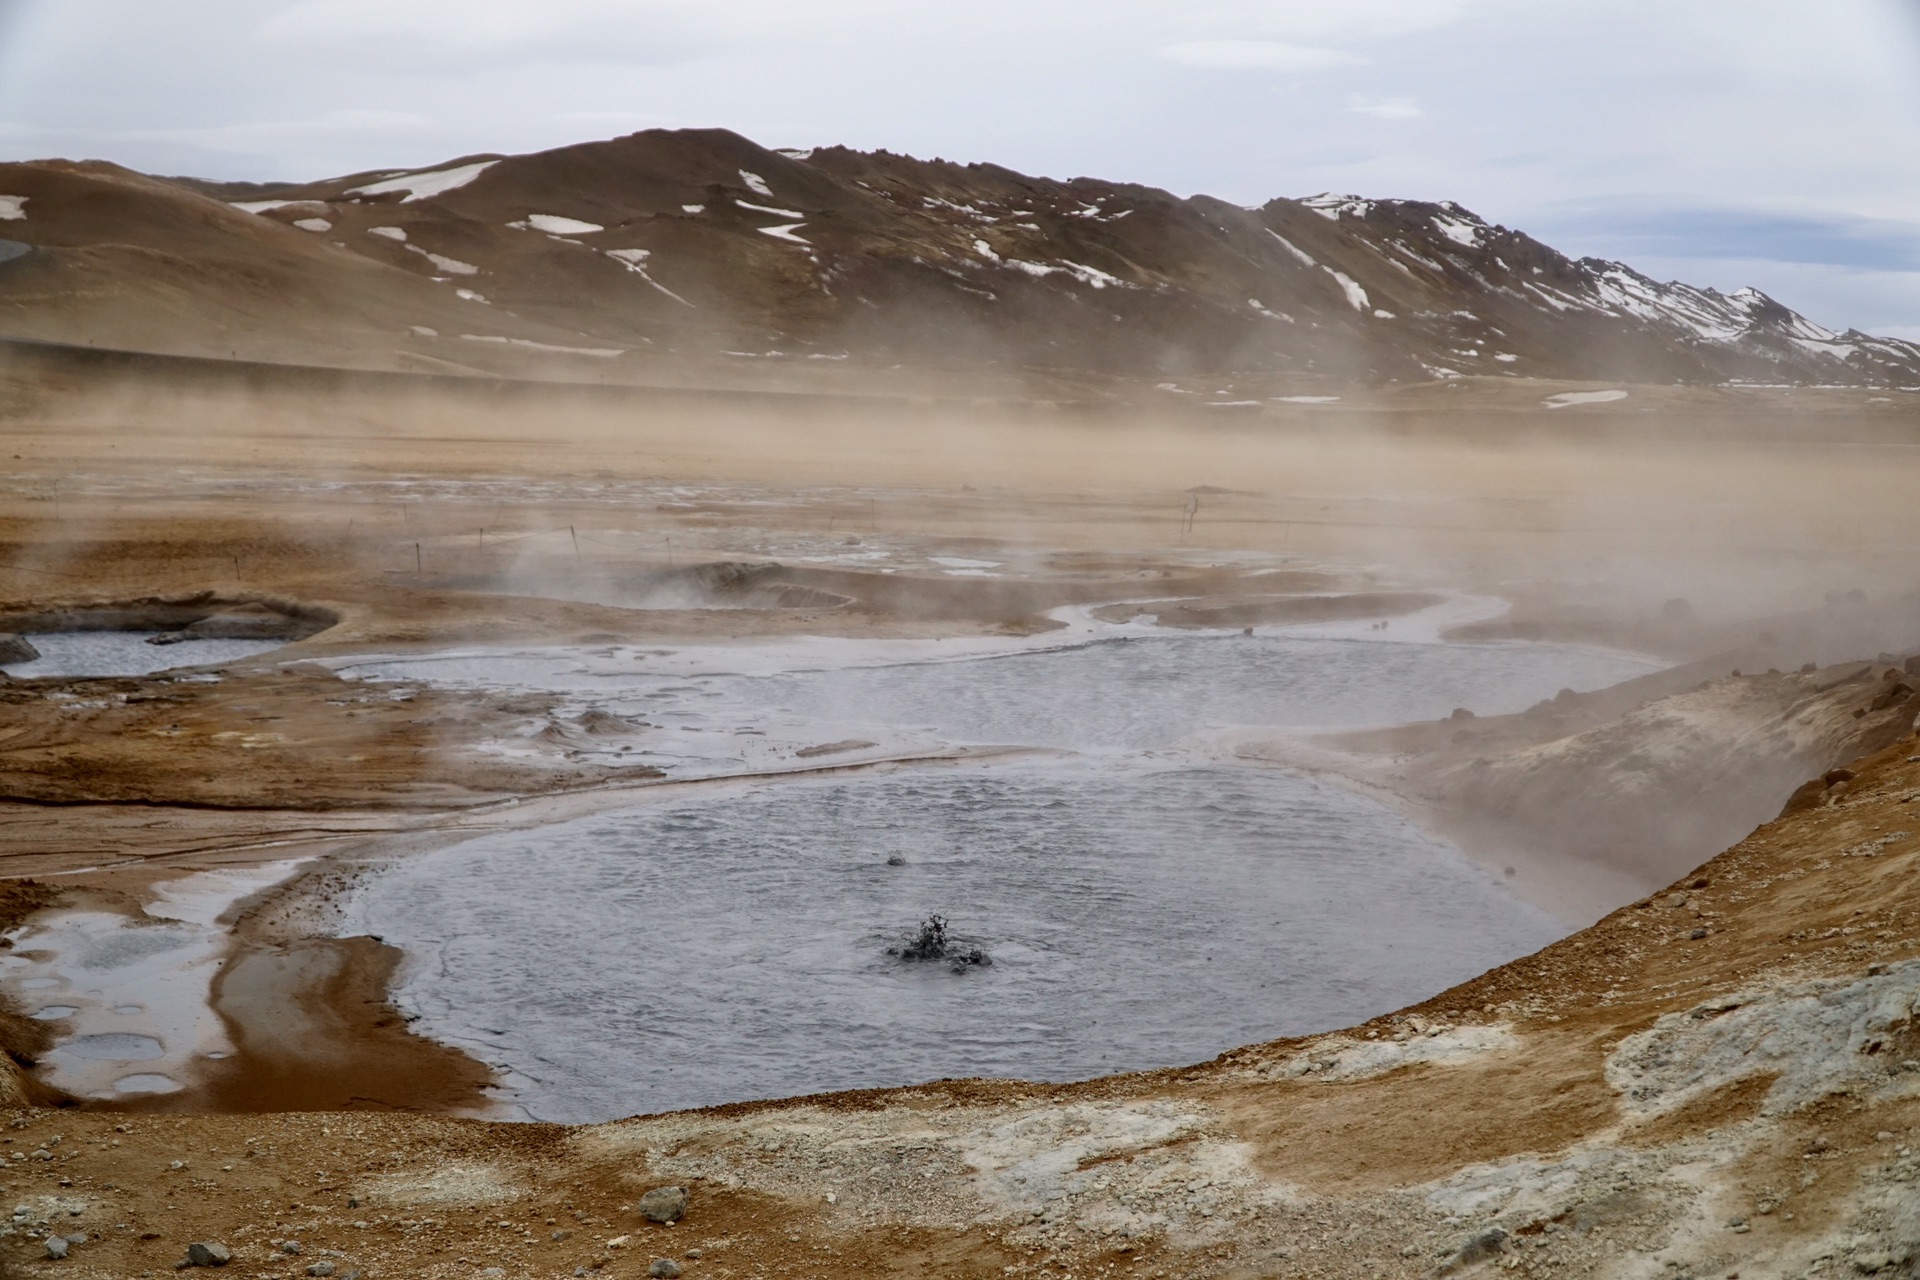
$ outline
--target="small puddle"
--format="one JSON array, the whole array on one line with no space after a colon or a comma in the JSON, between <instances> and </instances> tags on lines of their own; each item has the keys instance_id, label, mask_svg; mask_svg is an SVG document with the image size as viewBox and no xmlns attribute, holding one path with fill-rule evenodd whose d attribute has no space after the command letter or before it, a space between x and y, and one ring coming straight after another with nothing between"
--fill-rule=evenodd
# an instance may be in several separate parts
<instances>
[{"instance_id":1,"label":"small puddle","mask_svg":"<svg viewBox=\"0 0 1920 1280\"><path fill-rule=\"evenodd\" d=\"M155 886L155 901L141 918L94 909L46 913L12 934L13 951L0 956L0 990L58 994L54 1002L39 1004L35 1019L62 1023L68 1032L43 1057L39 1073L46 1082L75 1095L99 1098L180 1091L193 1076L197 1061L231 1052L224 1025L209 1006L210 985L226 952L227 935L217 919L240 900L289 876L297 861L201 872Z\"/></svg>"},{"instance_id":2,"label":"small puddle","mask_svg":"<svg viewBox=\"0 0 1920 1280\"><path fill-rule=\"evenodd\" d=\"M136 1073L119 1078L114 1084L114 1092L121 1094L166 1094L180 1091L184 1086L166 1075L154 1073Z\"/></svg>"}]
</instances>

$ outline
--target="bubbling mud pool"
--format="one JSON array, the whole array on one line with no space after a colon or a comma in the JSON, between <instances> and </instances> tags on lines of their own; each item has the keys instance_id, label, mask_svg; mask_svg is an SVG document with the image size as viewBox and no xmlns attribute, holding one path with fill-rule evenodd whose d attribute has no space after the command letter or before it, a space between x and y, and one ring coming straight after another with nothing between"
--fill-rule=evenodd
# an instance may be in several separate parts
<instances>
[{"instance_id":1,"label":"bubbling mud pool","mask_svg":"<svg viewBox=\"0 0 1920 1280\"><path fill-rule=\"evenodd\" d=\"M359 677L541 687L715 740L670 762L683 778L769 763L798 744L859 735L886 748L992 744L1047 748L1025 757L916 766L881 775L711 784L569 823L494 834L392 863L366 877L347 906L346 931L379 935L410 955L395 998L422 1030L500 1068L512 1104L530 1118L575 1122L742 1099L976 1075L1062 1080L1197 1061L1244 1043L1343 1026L1424 998L1562 935L1567 929L1378 802L1294 773L1222 763L1207 731L1237 727L1310 728L1434 717L1464 703L1485 712L1518 710L1565 687L1596 688L1651 669L1635 656L1556 646L1395 643L1316 637L1134 636L956 661L839 662L814 670L727 673L723 651L478 652L353 665ZM961 971L888 955L935 912L994 963Z\"/></svg>"},{"instance_id":2,"label":"bubbling mud pool","mask_svg":"<svg viewBox=\"0 0 1920 1280\"><path fill-rule=\"evenodd\" d=\"M972 766L730 792L492 837L397 862L364 886L350 910L351 927L404 947L414 959L397 997L423 1030L503 1067L516 1103L533 1118L578 1122L749 1098L977 1075L1060 1080L1195 1061L1249 1041L1338 1027L1421 998L1558 937L1562 928L1381 805L1300 776L1251 770L1065 762L1034 767ZM963 971L888 955L934 910L993 964Z\"/></svg>"}]
</instances>

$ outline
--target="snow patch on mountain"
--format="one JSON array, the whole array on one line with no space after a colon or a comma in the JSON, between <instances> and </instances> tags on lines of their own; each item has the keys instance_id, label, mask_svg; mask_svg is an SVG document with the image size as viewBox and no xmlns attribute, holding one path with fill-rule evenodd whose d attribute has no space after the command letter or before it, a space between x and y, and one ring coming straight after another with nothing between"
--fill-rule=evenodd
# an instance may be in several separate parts
<instances>
[{"instance_id":1,"label":"snow patch on mountain","mask_svg":"<svg viewBox=\"0 0 1920 1280\"><path fill-rule=\"evenodd\" d=\"M807 215L801 211L761 205L735 199L735 204L741 208L774 216L792 219L804 219Z\"/></svg>"},{"instance_id":2,"label":"snow patch on mountain","mask_svg":"<svg viewBox=\"0 0 1920 1280\"><path fill-rule=\"evenodd\" d=\"M1269 228L1268 233L1293 257L1303 265L1309 268L1318 267L1317 261L1283 236Z\"/></svg>"},{"instance_id":3,"label":"snow patch on mountain","mask_svg":"<svg viewBox=\"0 0 1920 1280\"><path fill-rule=\"evenodd\" d=\"M1330 267L1325 267L1326 271L1341 287L1349 304L1358 312L1365 313L1369 306L1369 298L1366 290L1350 277Z\"/></svg>"},{"instance_id":4,"label":"snow patch on mountain","mask_svg":"<svg viewBox=\"0 0 1920 1280\"><path fill-rule=\"evenodd\" d=\"M741 168L738 173L746 187L757 194L771 199L774 195L765 179L759 175Z\"/></svg>"},{"instance_id":5,"label":"snow patch on mountain","mask_svg":"<svg viewBox=\"0 0 1920 1280\"><path fill-rule=\"evenodd\" d=\"M1378 202L1367 200L1355 195L1338 195L1330 193L1323 193L1319 195L1303 198L1300 203L1328 220L1338 222L1343 215L1351 215L1360 219L1365 219Z\"/></svg>"},{"instance_id":6,"label":"snow patch on mountain","mask_svg":"<svg viewBox=\"0 0 1920 1280\"><path fill-rule=\"evenodd\" d=\"M651 256L651 251L643 248L605 250L605 256L617 262L627 270L638 275L660 293L687 307L697 309L693 303L653 279L645 265Z\"/></svg>"},{"instance_id":7,"label":"snow patch on mountain","mask_svg":"<svg viewBox=\"0 0 1920 1280\"><path fill-rule=\"evenodd\" d=\"M402 203L410 203L440 195L467 185L499 161L490 160L444 169L405 174L349 190L345 194L349 196L372 196L405 192Z\"/></svg>"},{"instance_id":8,"label":"snow patch on mountain","mask_svg":"<svg viewBox=\"0 0 1920 1280\"><path fill-rule=\"evenodd\" d=\"M368 229L367 234L392 240L404 244L407 240L407 234L404 229L394 226L376 226Z\"/></svg>"},{"instance_id":9,"label":"snow patch on mountain","mask_svg":"<svg viewBox=\"0 0 1920 1280\"><path fill-rule=\"evenodd\" d=\"M477 275L480 268L456 259L428 251L416 245L407 244L406 248L429 259L435 267L450 275Z\"/></svg>"},{"instance_id":10,"label":"snow patch on mountain","mask_svg":"<svg viewBox=\"0 0 1920 1280\"><path fill-rule=\"evenodd\" d=\"M528 215L525 219L509 223L510 228L539 231L551 235L566 236L598 233L605 229L601 224L556 215L535 213Z\"/></svg>"},{"instance_id":11,"label":"snow patch on mountain","mask_svg":"<svg viewBox=\"0 0 1920 1280\"><path fill-rule=\"evenodd\" d=\"M1481 227L1473 223L1460 218L1443 215L1435 215L1431 220L1435 227L1448 239L1464 247L1479 248Z\"/></svg>"}]
</instances>

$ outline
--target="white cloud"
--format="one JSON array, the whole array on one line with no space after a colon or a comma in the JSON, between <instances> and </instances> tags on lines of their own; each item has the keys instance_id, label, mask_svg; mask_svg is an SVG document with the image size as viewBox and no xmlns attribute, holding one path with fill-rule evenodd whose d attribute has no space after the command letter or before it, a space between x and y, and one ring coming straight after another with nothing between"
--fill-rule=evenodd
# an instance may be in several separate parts
<instances>
[{"instance_id":1,"label":"white cloud","mask_svg":"<svg viewBox=\"0 0 1920 1280\"><path fill-rule=\"evenodd\" d=\"M1234 17L1265 34L1286 38L1312 40L1352 37L1385 37L1435 30L1463 22L1477 9L1487 7L1483 0L1280 0L1267 1L1226 6Z\"/></svg>"},{"instance_id":2,"label":"white cloud","mask_svg":"<svg viewBox=\"0 0 1920 1280\"><path fill-rule=\"evenodd\" d=\"M1354 113L1389 120L1399 120L1421 118L1426 114L1414 99L1406 97L1388 98L1376 98L1357 94L1350 101L1348 110Z\"/></svg>"},{"instance_id":3,"label":"white cloud","mask_svg":"<svg viewBox=\"0 0 1920 1280\"><path fill-rule=\"evenodd\" d=\"M1165 47L1159 51L1162 57L1184 65L1214 68L1314 71L1362 64L1363 60L1341 50L1275 41L1235 39L1186 42Z\"/></svg>"}]
</instances>

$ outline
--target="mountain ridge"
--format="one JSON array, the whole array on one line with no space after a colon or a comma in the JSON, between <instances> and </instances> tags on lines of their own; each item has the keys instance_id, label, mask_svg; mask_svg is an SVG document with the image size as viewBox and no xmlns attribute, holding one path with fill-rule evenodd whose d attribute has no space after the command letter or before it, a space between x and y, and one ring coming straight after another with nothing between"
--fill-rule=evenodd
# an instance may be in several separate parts
<instances>
[{"instance_id":1,"label":"mountain ridge","mask_svg":"<svg viewBox=\"0 0 1920 1280\"><path fill-rule=\"evenodd\" d=\"M1652 279L1622 263L1570 256L1453 203L1324 194L1248 207L1131 183L1030 177L1005 168L830 147L773 151L725 130L656 130L522 155L476 153L424 168L375 170L307 183L229 183L141 175L92 161L0 164L0 191L19 206L0 232L37 250L0 265L0 332L69 340L110 330L139 339L137 318L151 308L171 349L385 350L403 367L486 368L492 347L607 366L674 357L1055 368L1151 378L1246 371L1377 384L1498 376L1693 384L1920 386L1920 344L1822 328L1757 290L1719 291Z\"/></svg>"}]
</instances>

